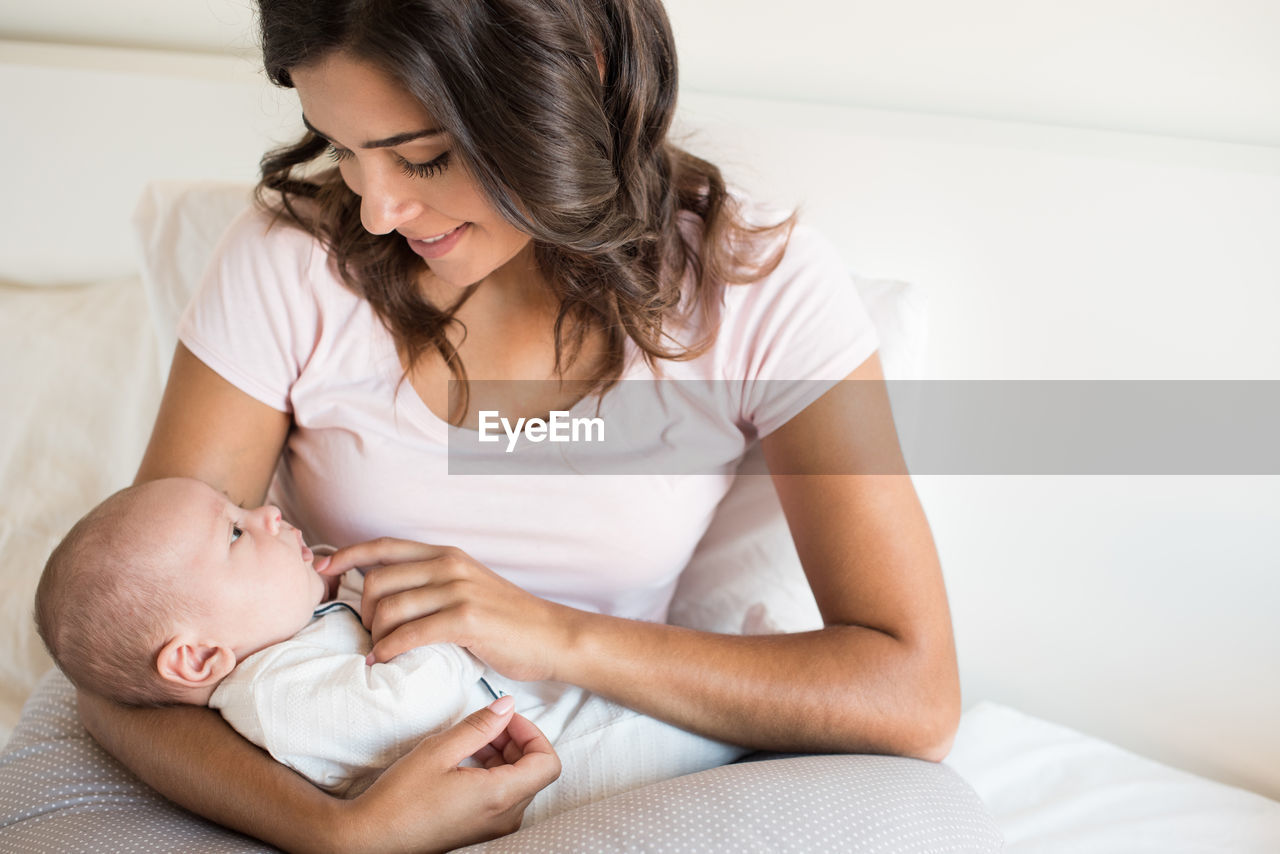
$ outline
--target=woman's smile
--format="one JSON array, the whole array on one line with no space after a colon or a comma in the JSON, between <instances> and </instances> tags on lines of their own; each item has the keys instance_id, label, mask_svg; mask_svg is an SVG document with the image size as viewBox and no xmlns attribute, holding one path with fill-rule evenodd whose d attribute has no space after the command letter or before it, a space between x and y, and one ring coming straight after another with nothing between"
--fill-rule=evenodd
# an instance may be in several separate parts
<instances>
[{"instance_id":1,"label":"woman's smile","mask_svg":"<svg viewBox=\"0 0 1280 854\"><path fill-rule=\"evenodd\" d=\"M420 256L429 260L441 258L452 250L463 238L469 230L470 223L464 223L451 230L435 236L422 239L406 238L411 249Z\"/></svg>"}]
</instances>

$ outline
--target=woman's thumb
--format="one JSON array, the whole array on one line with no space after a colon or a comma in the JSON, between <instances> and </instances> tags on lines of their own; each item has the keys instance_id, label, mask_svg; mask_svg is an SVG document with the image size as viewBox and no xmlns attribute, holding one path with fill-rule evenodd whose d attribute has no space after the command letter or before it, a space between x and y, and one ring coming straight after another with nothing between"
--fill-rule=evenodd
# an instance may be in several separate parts
<instances>
[{"instance_id":1,"label":"woman's thumb","mask_svg":"<svg viewBox=\"0 0 1280 854\"><path fill-rule=\"evenodd\" d=\"M505 696L496 700L487 707L479 709L436 737L442 755L452 764L456 764L471 756L497 738L506 728L511 719L515 706L514 698Z\"/></svg>"}]
</instances>

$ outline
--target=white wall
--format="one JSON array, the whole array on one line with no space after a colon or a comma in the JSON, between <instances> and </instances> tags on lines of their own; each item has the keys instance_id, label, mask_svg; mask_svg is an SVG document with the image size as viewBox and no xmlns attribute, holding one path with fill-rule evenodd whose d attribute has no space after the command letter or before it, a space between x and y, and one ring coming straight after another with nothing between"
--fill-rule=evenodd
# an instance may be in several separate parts
<instances>
[{"instance_id":1,"label":"white wall","mask_svg":"<svg viewBox=\"0 0 1280 854\"><path fill-rule=\"evenodd\" d=\"M714 0L668 0L689 84L699 90L1027 121L1264 144L1280 144L1280 3L1268 0L930 0Z\"/></svg>"},{"instance_id":2,"label":"white wall","mask_svg":"<svg viewBox=\"0 0 1280 854\"><path fill-rule=\"evenodd\" d=\"M1280 4L1271 0L969 0L788 0L667 0L679 43L686 87L695 91L763 96L861 106L986 117L1280 146ZM252 0L112 0L60 0L56 3L9 3L0 8L0 38L232 52L252 51Z\"/></svg>"}]
</instances>

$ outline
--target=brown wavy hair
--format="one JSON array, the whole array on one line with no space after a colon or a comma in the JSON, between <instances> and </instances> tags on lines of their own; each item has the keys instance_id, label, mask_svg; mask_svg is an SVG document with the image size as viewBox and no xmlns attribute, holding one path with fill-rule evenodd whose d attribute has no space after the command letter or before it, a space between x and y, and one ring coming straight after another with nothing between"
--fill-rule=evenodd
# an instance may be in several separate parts
<instances>
[{"instance_id":1,"label":"brown wavy hair","mask_svg":"<svg viewBox=\"0 0 1280 854\"><path fill-rule=\"evenodd\" d=\"M338 50L373 65L404 85L453 140L450 157L467 169L489 201L509 223L532 237L535 260L559 301L554 340L558 375L577 357L589 333L603 332L605 351L585 389L602 394L621 376L627 336L649 361L694 358L714 343L724 285L752 282L777 267L795 219L758 226L745 221L718 168L667 141L677 96L677 65L671 28L660 0L258 0L266 74L278 85L292 88L291 71ZM450 414L456 424L466 410L466 372L446 333L475 284L452 307L434 307L420 295L417 283L425 264L398 234L373 235L361 226L359 197L346 187L337 169L307 170L328 148L327 140L309 132L296 143L271 151L262 159L258 201L324 242L345 285L368 301L392 334L410 369L429 348L438 351L464 391ZM681 346L667 325L699 308L708 321L697 340ZM697 233L686 238L679 226L682 213L695 217Z\"/></svg>"}]
</instances>

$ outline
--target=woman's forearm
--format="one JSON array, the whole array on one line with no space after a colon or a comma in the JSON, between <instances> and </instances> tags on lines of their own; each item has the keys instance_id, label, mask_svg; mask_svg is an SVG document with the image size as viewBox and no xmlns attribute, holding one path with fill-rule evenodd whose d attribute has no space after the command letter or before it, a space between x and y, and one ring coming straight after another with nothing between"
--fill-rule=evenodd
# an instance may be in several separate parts
<instances>
[{"instance_id":1,"label":"woman's forearm","mask_svg":"<svg viewBox=\"0 0 1280 854\"><path fill-rule=\"evenodd\" d=\"M875 629L839 625L815 632L758 636L728 636L578 612L572 626L573 640L555 678L580 685L639 711L711 737L761 749L788 751L872 752L912 756L938 761L946 755L959 716L959 694L952 646L937 650L920 649Z\"/></svg>"},{"instance_id":2,"label":"woman's forearm","mask_svg":"<svg viewBox=\"0 0 1280 854\"><path fill-rule=\"evenodd\" d=\"M78 695L81 719L94 738L110 753L166 798L215 822L240 831L290 852L344 850L339 834L344 824L337 815L345 803L322 792L235 733L214 711L196 706L155 709L127 708L82 691Z\"/></svg>"}]
</instances>

